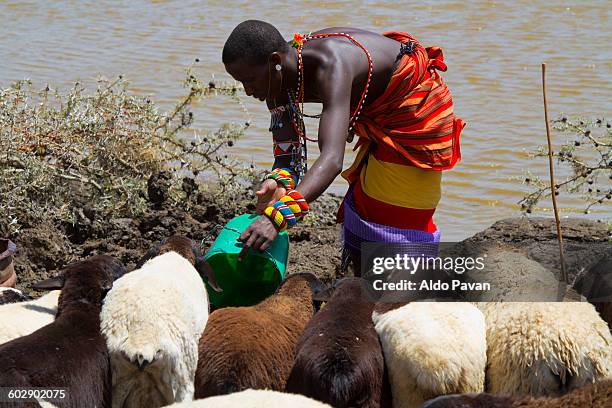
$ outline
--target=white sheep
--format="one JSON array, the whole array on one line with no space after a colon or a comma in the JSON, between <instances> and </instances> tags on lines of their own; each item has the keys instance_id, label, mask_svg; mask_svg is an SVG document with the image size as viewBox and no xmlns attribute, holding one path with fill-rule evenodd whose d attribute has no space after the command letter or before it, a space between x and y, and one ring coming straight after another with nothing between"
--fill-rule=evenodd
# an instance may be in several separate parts
<instances>
[{"instance_id":1,"label":"white sheep","mask_svg":"<svg viewBox=\"0 0 612 408\"><path fill-rule=\"evenodd\" d=\"M209 306L207 293L202 278L194 266L200 259L192 241L183 237L170 237L153 251L161 254L150 259L140 268L119 279L108 294L101 314L102 332L107 340L113 372L113 407L159 407L176 402L193 400L194 379L198 355L198 342L208 320Z\"/></svg>"},{"instance_id":2,"label":"white sheep","mask_svg":"<svg viewBox=\"0 0 612 408\"><path fill-rule=\"evenodd\" d=\"M514 303L482 303L476 304L485 315L487 327L487 392L517 395L548 396L556 396L568 391L612 376L612 337L607 325L598 314L593 305L583 302L518 302Z\"/></svg>"},{"instance_id":3,"label":"white sheep","mask_svg":"<svg viewBox=\"0 0 612 408\"><path fill-rule=\"evenodd\" d=\"M384 313L378 312L378 306L373 314L372 318L380 338L389 375L394 408L409 408L418 407L427 400L443 394L453 393L482 392L484 388L484 378L486 363L486 344L484 315L475 307L467 303L421 302L414 302Z\"/></svg>"},{"instance_id":4,"label":"white sheep","mask_svg":"<svg viewBox=\"0 0 612 408\"><path fill-rule=\"evenodd\" d=\"M60 294L60 290L54 290L37 299L24 302L4 304L0 306L0 345L16 338L28 335L41 328L53 322L57 312L58 299Z\"/></svg>"},{"instance_id":5,"label":"white sheep","mask_svg":"<svg viewBox=\"0 0 612 408\"><path fill-rule=\"evenodd\" d=\"M234 393L228 395L216 396L185 403L175 404L170 407L175 408L276 408L284 408L288 407L293 408L332 408L331 406L298 394L292 394L269 390L258 390L248 389L243 391Z\"/></svg>"}]
</instances>

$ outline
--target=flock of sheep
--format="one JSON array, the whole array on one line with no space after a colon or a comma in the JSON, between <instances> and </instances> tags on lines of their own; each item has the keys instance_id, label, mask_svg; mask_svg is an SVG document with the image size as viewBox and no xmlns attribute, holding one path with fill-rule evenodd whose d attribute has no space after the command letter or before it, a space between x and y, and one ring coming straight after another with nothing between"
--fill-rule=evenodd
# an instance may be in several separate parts
<instances>
[{"instance_id":1,"label":"flock of sheep","mask_svg":"<svg viewBox=\"0 0 612 408\"><path fill-rule=\"evenodd\" d=\"M373 303L363 292L360 278L342 278L329 288L310 273L289 274L275 294L255 306L223 308L211 313L203 278L213 278L194 242L176 235L154 247L129 274L118 260L101 254L66 267L60 275L34 285L51 292L35 300L25 300L19 292L9 288L0 291L0 387L59 387L69 389L66 400L40 401L29 406L101 407L223 407L392 407L396 408L509 407L612 407L612 338L608 326L589 302L552 303L481 303L415 302L404 304ZM1 406L28 407L18 402Z\"/></svg>"}]
</instances>

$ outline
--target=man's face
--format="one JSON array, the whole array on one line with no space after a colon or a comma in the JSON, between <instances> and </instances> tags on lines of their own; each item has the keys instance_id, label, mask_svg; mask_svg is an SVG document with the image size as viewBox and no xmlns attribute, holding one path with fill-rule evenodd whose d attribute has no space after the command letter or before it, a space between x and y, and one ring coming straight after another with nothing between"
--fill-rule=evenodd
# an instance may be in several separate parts
<instances>
[{"instance_id":1,"label":"man's face","mask_svg":"<svg viewBox=\"0 0 612 408\"><path fill-rule=\"evenodd\" d=\"M226 71L236 80L243 84L246 94L264 102L269 95L270 89L270 73L268 64L253 64L243 60L239 60L225 65Z\"/></svg>"}]
</instances>

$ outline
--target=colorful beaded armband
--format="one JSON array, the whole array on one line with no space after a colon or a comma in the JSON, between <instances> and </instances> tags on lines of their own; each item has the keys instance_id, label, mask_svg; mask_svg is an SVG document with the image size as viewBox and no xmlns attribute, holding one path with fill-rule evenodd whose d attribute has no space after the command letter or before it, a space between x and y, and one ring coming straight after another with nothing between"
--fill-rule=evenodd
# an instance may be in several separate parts
<instances>
[{"instance_id":1,"label":"colorful beaded armband","mask_svg":"<svg viewBox=\"0 0 612 408\"><path fill-rule=\"evenodd\" d=\"M295 188L295 181L290 170L283 168L276 168L270 173L266 177L266 179L272 179L276 180L278 184L279 184L289 191Z\"/></svg>"},{"instance_id":2,"label":"colorful beaded armband","mask_svg":"<svg viewBox=\"0 0 612 408\"><path fill-rule=\"evenodd\" d=\"M272 206L267 207L264 212L264 213L276 226L279 231L283 231L293 226L307 214L309 210L308 204L302 195L297 190L290 190L287 194L282 197Z\"/></svg>"}]
</instances>

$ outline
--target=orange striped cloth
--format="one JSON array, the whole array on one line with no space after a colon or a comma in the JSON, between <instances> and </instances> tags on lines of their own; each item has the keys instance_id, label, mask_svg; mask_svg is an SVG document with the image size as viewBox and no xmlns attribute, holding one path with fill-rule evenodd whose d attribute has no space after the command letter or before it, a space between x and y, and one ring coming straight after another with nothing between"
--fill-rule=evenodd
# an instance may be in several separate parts
<instances>
[{"instance_id":1,"label":"orange striped cloth","mask_svg":"<svg viewBox=\"0 0 612 408\"><path fill-rule=\"evenodd\" d=\"M412 53L403 55L384 93L362 112L355 126L355 133L361 137L357 145L365 154L372 142L378 143L391 154L398 153L406 164L424 169L437 170L451 169L461 158L459 143L459 137L465 123L454 115L452 98L448 88L437 71L446 71L442 51L439 47L421 47L415 38L406 33L398 32L387 32L383 34L404 44L412 42L416 44ZM345 176L350 179L356 177L358 162L356 162Z\"/></svg>"},{"instance_id":2,"label":"orange striped cloth","mask_svg":"<svg viewBox=\"0 0 612 408\"><path fill-rule=\"evenodd\" d=\"M437 228L433 221L433 216L441 194L441 170L451 169L461 158L459 139L464 123L454 115L452 98L449 90L437 71L447 71L440 47L422 47L413 36L401 32L386 32L385 36L411 46L412 52L403 55L384 93L364 110L355 126L355 133L360 137L355 149L359 148L355 163L341 175L352 185L339 213L339 222L343 221L344 209L348 200L352 210L351 214L359 217L361 236L363 240L372 240L363 231L368 229L368 222L375 229L385 226L401 230L437 233ZM344 228L350 233L350 225L356 224L350 221Z\"/></svg>"}]
</instances>

